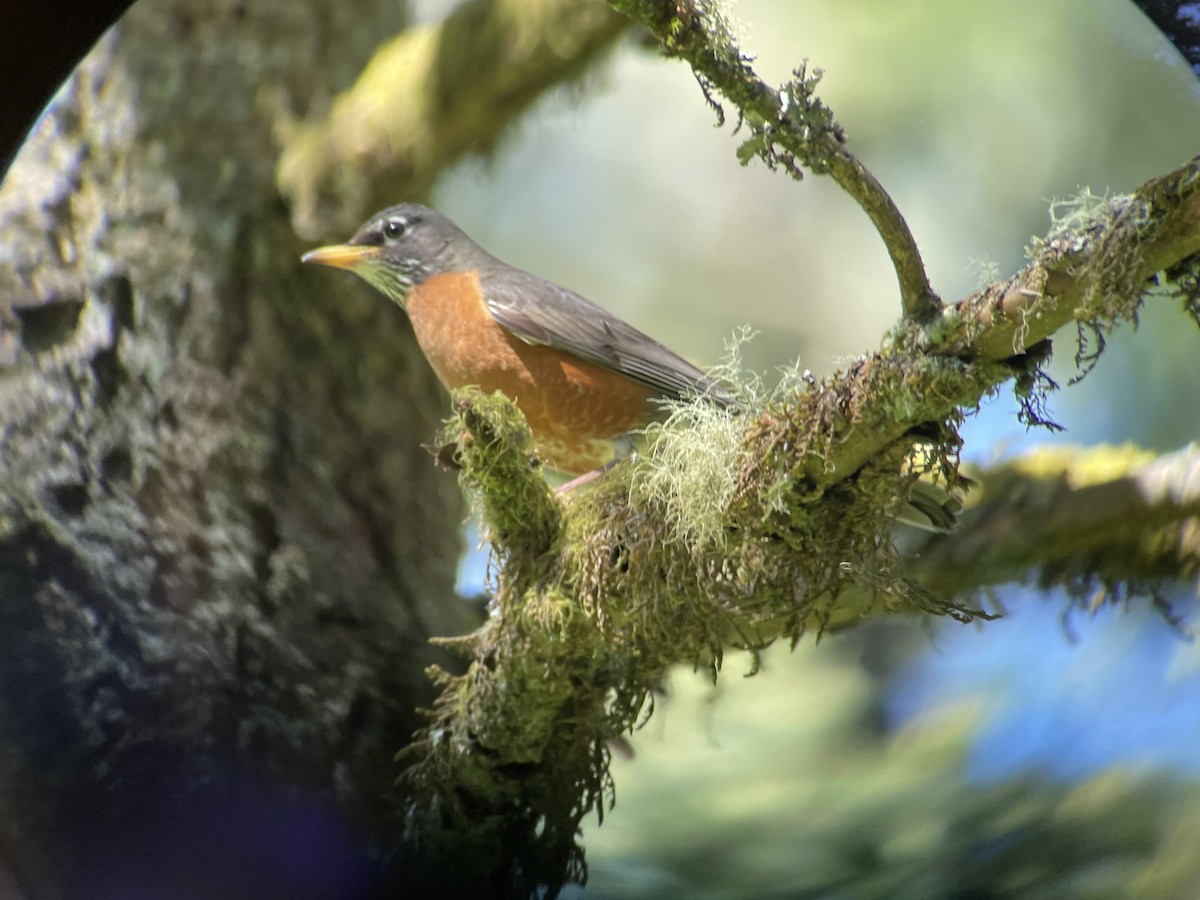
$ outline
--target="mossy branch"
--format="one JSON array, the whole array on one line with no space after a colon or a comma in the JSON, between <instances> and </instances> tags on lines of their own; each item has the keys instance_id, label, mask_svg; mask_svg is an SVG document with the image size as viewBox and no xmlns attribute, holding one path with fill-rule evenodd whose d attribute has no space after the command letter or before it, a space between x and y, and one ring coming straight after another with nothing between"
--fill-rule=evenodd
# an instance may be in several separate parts
<instances>
[{"instance_id":1,"label":"mossy branch","mask_svg":"<svg viewBox=\"0 0 1200 900\"><path fill-rule=\"evenodd\" d=\"M327 116L294 126L287 136L277 172L278 188L291 204L296 232L310 239L348 232L373 210L404 200L420 199L449 164L468 153L488 150L506 126L549 88L580 76L601 51L610 46L630 23L598 3L578 0L471 0L457 7L442 23L408 29L380 47L355 84L335 100Z\"/></svg>"},{"instance_id":2,"label":"mossy branch","mask_svg":"<svg viewBox=\"0 0 1200 900\"><path fill-rule=\"evenodd\" d=\"M972 474L976 484L957 529L951 534L932 537L914 546L909 571L936 594L958 596L995 585L1026 580L1035 572L1041 587L1061 586L1091 601L1117 595L1119 584L1141 585L1196 576L1200 571L1200 447L1194 444L1162 456L1132 446L1072 447L1043 447L1021 457Z\"/></svg>"},{"instance_id":3,"label":"mossy branch","mask_svg":"<svg viewBox=\"0 0 1200 900\"><path fill-rule=\"evenodd\" d=\"M794 79L777 89L762 81L751 66L752 56L739 48L734 31L714 0L608 0L613 8L650 29L659 40L665 53L689 62L709 103L724 122L724 113L712 95L717 91L734 104L751 134L738 151L743 164L756 156L772 169L783 169L796 179L802 178L802 166L817 174L829 174L864 210L882 237L897 275L905 317L923 321L935 317L941 304L930 284L917 245L899 209L873 174L845 147L845 134L828 107L814 94L822 72L801 67L794 71Z\"/></svg>"},{"instance_id":4,"label":"mossy branch","mask_svg":"<svg viewBox=\"0 0 1200 900\"><path fill-rule=\"evenodd\" d=\"M1055 222L1050 232L1030 249L1032 263L1008 280L993 284L947 309L919 338L918 345L934 353L998 361L1024 352L1073 320L1104 333L1134 317L1152 278L1173 269L1200 252L1200 159L1199 155L1171 171L1142 185L1133 194L1105 199L1085 193L1076 200L1055 203Z\"/></svg>"},{"instance_id":5,"label":"mossy branch","mask_svg":"<svg viewBox=\"0 0 1200 900\"><path fill-rule=\"evenodd\" d=\"M1195 157L1171 172L1150 181L1129 195L1079 204L1030 249L1031 263L1011 278L944 307L937 318L924 326L905 322L892 335L886 347L833 379L830 387L840 395L837 406L850 411L842 425L834 425L834 453L810 461L809 474L816 484L828 484L856 471L920 423L955 418L1005 381L1014 380L1025 420L1040 424L1039 393L1044 383L1038 364L1048 351L1047 338L1071 322L1101 335L1135 318L1146 294L1155 288L1159 275L1180 266L1179 285L1187 279L1188 264L1200 253L1200 157Z\"/></svg>"},{"instance_id":6,"label":"mossy branch","mask_svg":"<svg viewBox=\"0 0 1200 900\"><path fill-rule=\"evenodd\" d=\"M776 640L847 624L879 610L917 610L967 619L982 614L964 603L939 598L910 579L885 534L913 479L913 463L953 486L958 482L957 427L964 413L1004 382L1014 380L1031 416L1048 334L1075 319L1104 331L1133 316L1159 270L1191 271L1186 264L1200 249L1200 161L1194 160L1130 195L1095 205L1055 226L1023 273L945 309L932 323L903 322L880 350L822 381L801 375L754 412L736 419L698 404L686 408L683 428L663 432L649 458L624 462L587 490L560 499L548 491L533 462L530 439L521 417L506 399L469 390L456 393L456 416L448 428L467 486L479 492L485 527L499 558L492 618L480 632L455 642L472 662L461 678L437 673L445 689L429 727L410 749L413 827L477 848L476 861L521 896L583 876L583 855L575 839L578 822L591 809L602 813L609 801L608 742L638 725L667 666L682 660L718 673L726 647L757 650ZM686 492L662 491L649 474L680 440L714 444L735 425L724 465L732 474L717 503L692 504ZM1194 507L1194 491L1170 512L1176 527ZM1190 310L1190 279L1178 292ZM718 517L706 523L680 522L696 515ZM499 846L507 852L483 856L483 848Z\"/></svg>"},{"instance_id":7,"label":"mossy branch","mask_svg":"<svg viewBox=\"0 0 1200 900\"><path fill-rule=\"evenodd\" d=\"M443 689L429 726L407 751L410 829L424 842L459 848L461 863L485 880L494 896L531 896L585 875L577 825L592 810L603 814L613 798L608 766L610 744L648 715L665 668L683 660L718 674L726 647L751 649L851 622L879 610L917 610L967 619L982 613L966 604L939 598L915 582L886 536L891 518L903 502L915 471L924 470L955 486L961 417L1006 381L1015 381L1026 418L1036 420L1048 336L1074 320L1102 334L1134 316L1154 276L1200 254L1200 162L1194 160L1126 197L1079 205L1031 250L1031 265L1010 279L944 308L931 291L915 243L890 199L843 146L844 137L804 71L779 91L762 83L707 0L612 0L612 5L651 28L668 51L690 61L706 93L719 90L735 104L751 133L742 151L799 177L801 165L833 175L866 209L887 244L901 287L905 316L881 349L821 382L804 378L733 424L684 413L685 429L664 432L652 459L622 463L591 488L564 499L551 494L539 474L527 430L514 408L502 397L459 391L449 432L465 482L476 494L497 561L491 617L478 633L450 642L470 660L465 675L434 672ZM654 469L678 441L711 425L702 436L734 434L717 466L729 476L697 506L692 491L663 490Z\"/></svg>"}]
</instances>

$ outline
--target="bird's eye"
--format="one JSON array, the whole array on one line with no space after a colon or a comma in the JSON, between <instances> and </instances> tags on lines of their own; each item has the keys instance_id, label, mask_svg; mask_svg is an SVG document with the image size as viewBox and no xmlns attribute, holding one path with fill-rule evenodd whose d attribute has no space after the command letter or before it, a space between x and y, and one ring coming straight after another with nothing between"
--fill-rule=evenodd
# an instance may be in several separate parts
<instances>
[{"instance_id":1,"label":"bird's eye","mask_svg":"<svg viewBox=\"0 0 1200 900\"><path fill-rule=\"evenodd\" d=\"M386 221L383 226L382 230L384 237L390 240L396 240L403 236L408 229L408 224L406 220L402 218L393 218Z\"/></svg>"}]
</instances>

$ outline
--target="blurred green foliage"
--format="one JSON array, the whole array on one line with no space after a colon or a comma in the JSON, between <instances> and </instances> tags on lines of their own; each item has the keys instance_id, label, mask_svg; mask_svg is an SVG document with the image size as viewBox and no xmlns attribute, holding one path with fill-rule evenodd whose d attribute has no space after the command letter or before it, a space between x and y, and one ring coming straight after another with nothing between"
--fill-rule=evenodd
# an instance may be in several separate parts
<instances>
[{"instance_id":1,"label":"blurred green foliage","mask_svg":"<svg viewBox=\"0 0 1200 900\"><path fill-rule=\"evenodd\" d=\"M750 661L730 658L717 689L703 676L677 669L655 720L635 740L636 756L615 764L618 809L600 828L584 828L592 870L588 898L760 898L764 897L943 898L1186 898L1200 895L1200 784L1128 767L1115 768L1072 785L1028 775L992 783L966 779L965 759L974 734L989 712L989 697L980 695L929 712L892 735L879 727L880 684L863 671L857 655L862 642L836 637L819 645L768 654L763 671L753 679L737 679Z\"/></svg>"}]
</instances>

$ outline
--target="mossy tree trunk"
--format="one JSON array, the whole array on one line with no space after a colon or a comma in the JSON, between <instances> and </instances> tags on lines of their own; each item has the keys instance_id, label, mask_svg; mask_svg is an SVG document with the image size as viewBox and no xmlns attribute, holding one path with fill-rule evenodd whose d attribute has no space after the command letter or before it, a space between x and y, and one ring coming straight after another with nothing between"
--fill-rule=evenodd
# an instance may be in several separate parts
<instances>
[{"instance_id":1,"label":"mossy tree trunk","mask_svg":"<svg viewBox=\"0 0 1200 900\"><path fill-rule=\"evenodd\" d=\"M403 27L407 10L396 2L257 4L157 0L139 4L87 59L10 172L0 195L0 772L0 858L28 897L342 896L333 881L318 891L322 871L345 886L374 878L371 851L397 841L394 755L419 723L415 709L429 698L427 636L465 628L465 607L452 594L462 508L457 487L437 472L420 444L435 431L446 404L398 314L321 278L297 277L299 245L273 183L279 141L289 119L350 82L382 33Z\"/></svg>"}]
</instances>

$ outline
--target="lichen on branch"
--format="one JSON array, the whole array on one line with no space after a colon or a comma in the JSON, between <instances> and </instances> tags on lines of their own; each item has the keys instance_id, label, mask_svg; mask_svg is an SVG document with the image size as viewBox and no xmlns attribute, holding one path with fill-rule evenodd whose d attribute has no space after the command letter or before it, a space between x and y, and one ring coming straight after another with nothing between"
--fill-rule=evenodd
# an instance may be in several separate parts
<instances>
[{"instance_id":1,"label":"lichen on branch","mask_svg":"<svg viewBox=\"0 0 1200 900\"><path fill-rule=\"evenodd\" d=\"M680 408L654 437L651 459L624 461L585 491L559 498L545 486L521 415L504 397L458 391L447 436L498 560L490 618L478 632L452 642L470 661L464 676L435 673L444 690L427 727L408 751L409 822L427 840L445 839L482 857L473 861L513 896L530 896L585 876L577 825L589 810L603 814L614 797L607 768L611 743L646 719L666 667L681 662L719 674L726 648L757 649L855 621L880 610L916 610L968 619L982 614L965 601L937 597L911 580L889 537L890 524L915 476L925 471L953 488L958 482L958 425L984 398L1010 380L1023 392L1032 419L1051 334L1078 319L1105 330L1133 318L1158 272L1194 308L1196 290L1185 281L1200 250L1199 161L1195 159L1127 196L1094 204L1035 244L1026 269L953 305L942 306L931 293L912 238L888 197L846 151L840 129L815 96L816 81L804 70L781 90L760 81L711 2L612 0L612 5L651 28L668 53L688 59L711 101L718 92L733 102L750 133L745 152L798 177L801 165L829 173L858 198L884 236L901 282L905 316L879 349L823 380L798 375L783 393L750 404L737 419L698 404ZM706 434L701 466L693 437Z\"/></svg>"},{"instance_id":2,"label":"lichen on branch","mask_svg":"<svg viewBox=\"0 0 1200 900\"><path fill-rule=\"evenodd\" d=\"M566 496L552 494L541 476L522 415L504 396L467 388L455 392L455 413L444 435L464 483L476 498L484 530L498 558L490 620L475 634L449 642L471 660L464 676L434 673L443 689L430 723L407 752L412 826L426 836L453 834L484 851L500 844L511 852L492 861L525 890L582 877L583 856L574 836L580 819L591 810L603 815L612 795L608 771L608 742L634 729L651 710L653 693L670 665L684 661L718 674L726 648L758 650L781 638L791 641L862 616L863 606L839 607L844 587L854 584L891 609L919 610L969 619L980 611L934 597L903 576L899 557L880 539L910 477L900 473L910 442L901 441L850 476L820 486L807 474L854 414L854 404L828 384L772 400L737 423L743 449L726 510L716 510L722 540L702 540L678 527L683 505L697 501L688 491L660 494L642 471L654 461L624 461L593 486ZM728 413L697 399L694 414L730 421ZM932 454L952 476L949 439Z\"/></svg>"}]
</instances>

